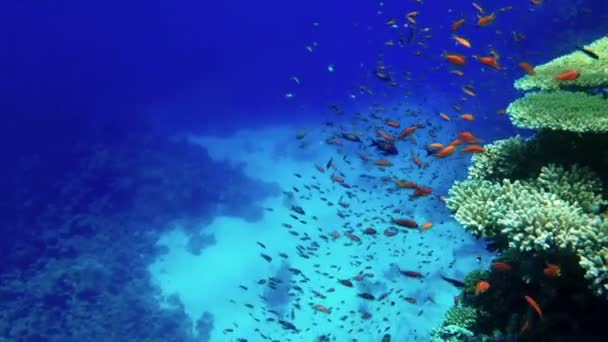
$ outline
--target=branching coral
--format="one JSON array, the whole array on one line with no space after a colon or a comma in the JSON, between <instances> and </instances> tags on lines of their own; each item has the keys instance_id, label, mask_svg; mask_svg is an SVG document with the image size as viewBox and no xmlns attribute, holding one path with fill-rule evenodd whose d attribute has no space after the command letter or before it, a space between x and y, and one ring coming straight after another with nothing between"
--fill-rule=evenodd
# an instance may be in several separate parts
<instances>
[{"instance_id":1,"label":"branching coral","mask_svg":"<svg viewBox=\"0 0 608 342\"><path fill-rule=\"evenodd\" d=\"M608 100L601 95L591 95L584 92L556 91L552 92L544 92L528 93L523 97L511 103L507 110L514 125L519 127L536 129L543 128L576 132L608 132Z\"/></svg>"},{"instance_id":2,"label":"branching coral","mask_svg":"<svg viewBox=\"0 0 608 342\"><path fill-rule=\"evenodd\" d=\"M535 179L495 182L474 179L455 184L450 191L448 206L454 213L455 218L468 230L479 236L490 238L507 238L509 246L522 251L542 252L555 249L569 250L581 255L581 265L587 272L589 279L602 278L597 281L593 280L595 289L608 283L608 267L598 266L598 258L584 256L597 254L608 246L606 235L608 226L600 215L595 214L598 204L602 203L601 194L601 183L595 174L588 169L575 165L567 169L551 164L542 168L539 176ZM598 289L607 296L608 291Z\"/></svg>"},{"instance_id":3,"label":"branching coral","mask_svg":"<svg viewBox=\"0 0 608 342\"><path fill-rule=\"evenodd\" d=\"M555 59L545 64L536 67L534 75L528 75L514 82L516 88L524 91L539 90L539 92L529 93L522 98L511 103L507 110L514 125L519 127L536 129L543 128L576 132L608 132L608 101L604 88L608 87L608 58L593 59L583 51L577 51ZM604 37L585 47L588 53L598 54L603 57L608 55L608 37ZM565 72L573 72L574 77L567 80L560 80L560 76Z\"/></svg>"},{"instance_id":4,"label":"branching coral","mask_svg":"<svg viewBox=\"0 0 608 342\"><path fill-rule=\"evenodd\" d=\"M466 341L474 336L471 330L470 330L477 320L477 311L475 308L464 306L453 306L446 313L442 326L436 329L432 333L432 341Z\"/></svg>"},{"instance_id":5,"label":"branching coral","mask_svg":"<svg viewBox=\"0 0 608 342\"><path fill-rule=\"evenodd\" d=\"M511 138L503 140L499 140L491 144L484 146L485 152L481 154L476 154L473 158L473 163L469 168L468 179L475 179L498 180L506 178L512 179L515 176L520 174L528 169L526 161L532 159L533 151L529 142L520 136L516 136Z\"/></svg>"},{"instance_id":6,"label":"branching coral","mask_svg":"<svg viewBox=\"0 0 608 342\"><path fill-rule=\"evenodd\" d=\"M591 58L581 51L576 51L571 53L557 58L547 63L535 67L535 75L528 75L516 81L514 85L517 89L526 91L535 89L548 90L555 90L565 85L588 88L608 86L608 59L604 58L596 59ZM585 48L603 56L608 55L608 37L603 37L584 47ZM569 70L576 70L581 74L578 79L570 81L558 81L554 78L563 72Z\"/></svg>"}]
</instances>

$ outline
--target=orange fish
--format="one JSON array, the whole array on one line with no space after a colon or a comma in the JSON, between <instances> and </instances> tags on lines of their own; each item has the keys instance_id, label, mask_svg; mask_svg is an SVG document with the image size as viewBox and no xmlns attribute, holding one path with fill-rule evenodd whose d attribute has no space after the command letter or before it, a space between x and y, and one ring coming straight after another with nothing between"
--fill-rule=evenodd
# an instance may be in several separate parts
<instances>
[{"instance_id":1,"label":"orange fish","mask_svg":"<svg viewBox=\"0 0 608 342\"><path fill-rule=\"evenodd\" d=\"M466 64L466 57L461 55L453 54L445 54L444 56L451 64L459 66L462 66Z\"/></svg>"},{"instance_id":2,"label":"orange fish","mask_svg":"<svg viewBox=\"0 0 608 342\"><path fill-rule=\"evenodd\" d=\"M561 276L561 269L559 265L552 264L548 264L548 265L543 271L544 275L548 277L553 278Z\"/></svg>"},{"instance_id":3,"label":"orange fish","mask_svg":"<svg viewBox=\"0 0 608 342\"><path fill-rule=\"evenodd\" d=\"M456 42L461 45L468 48L471 48L471 44L469 40L465 39L465 38L454 35L453 37Z\"/></svg>"},{"instance_id":4,"label":"orange fish","mask_svg":"<svg viewBox=\"0 0 608 342\"><path fill-rule=\"evenodd\" d=\"M495 13L492 13L492 14L485 16L478 16L478 20L477 25L479 27L483 27L488 25L492 23L495 19Z\"/></svg>"},{"instance_id":5,"label":"orange fish","mask_svg":"<svg viewBox=\"0 0 608 342\"><path fill-rule=\"evenodd\" d=\"M451 120L449 116L448 115L444 113L440 113L440 115L439 113L440 117L447 121L450 121Z\"/></svg>"},{"instance_id":6,"label":"orange fish","mask_svg":"<svg viewBox=\"0 0 608 342\"><path fill-rule=\"evenodd\" d=\"M461 19L455 22L451 25L451 30L454 31L458 30L465 22L465 19Z\"/></svg>"},{"instance_id":7,"label":"orange fish","mask_svg":"<svg viewBox=\"0 0 608 342\"><path fill-rule=\"evenodd\" d=\"M498 59L494 56L479 56L475 55L472 57L476 59L479 61L483 64L490 67L498 70L502 69L502 66L498 63Z\"/></svg>"},{"instance_id":8,"label":"orange fish","mask_svg":"<svg viewBox=\"0 0 608 342\"><path fill-rule=\"evenodd\" d=\"M468 131L463 131L458 133L459 138L465 142L470 143L474 143L479 142L479 139L470 132Z\"/></svg>"},{"instance_id":9,"label":"orange fish","mask_svg":"<svg viewBox=\"0 0 608 342\"><path fill-rule=\"evenodd\" d=\"M324 167L319 164L315 164L315 167L319 172L324 173L325 171Z\"/></svg>"},{"instance_id":10,"label":"orange fish","mask_svg":"<svg viewBox=\"0 0 608 342\"><path fill-rule=\"evenodd\" d=\"M454 145L450 145L441 149L434 154L437 157L441 158L446 157L454 153L456 146Z\"/></svg>"},{"instance_id":11,"label":"orange fish","mask_svg":"<svg viewBox=\"0 0 608 342\"><path fill-rule=\"evenodd\" d=\"M327 314L331 314L331 310L324 306L325 305L314 305L313 308L314 310Z\"/></svg>"},{"instance_id":12,"label":"orange fish","mask_svg":"<svg viewBox=\"0 0 608 342\"><path fill-rule=\"evenodd\" d=\"M482 153L486 150L485 149L483 146L477 145L470 145L466 147L464 147L461 151L461 152L478 153Z\"/></svg>"},{"instance_id":13,"label":"orange fish","mask_svg":"<svg viewBox=\"0 0 608 342\"><path fill-rule=\"evenodd\" d=\"M509 264L502 262L495 262L491 264L491 266L493 269L507 272L512 270L511 264L510 266Z\"/></svg>"},{"instance_id":14,"label":"orange fish","mask_svg":"<svg viewBox=\"0 0 608 342\"><path fill-rule=\"evenodd\" d=\"M452 70L450 71L453 75L454 74L458 76L462 76L460 77L464 76L464 72L460 70Z\"/></svg>"},{"instance_id":15,"label":"orange fish","mask_svg":"<svg viewBox=\"0 0 608 342\"><path fill-rule=\"evenodd\" d=\"M475 285L475 295L478 295L487 291L490 287L490 283L486 281L482 280Z\"/></svg>"},{"instance_id":16,"label":"orange fish","mask_svg":"<svg viewBox=\"0 0 608 342\"><path fill-rule=\"evenodd\" d=\"M398 128L400 125L397 121L389 120L386 122L388 126L395 128Z\"/></svg>"},{"instance_id":17,"label":"orange fish","mask_svg":"<svg viewBox=\"0 0 608 342\"><path fill-rule=\"evenodd\" d=\"M418 125L414 125L406 128L403 130L401 132L398 136L398 139L402 140L403 139L407 137L416 131L419 127Z\"/></svg>"},{"instance_id":18,"label":"orange fish","mask_svg":"<svg viewBox=\"0 0 608 342\"><path fill-rule=\"evenodd\" d=\"M423 224L420 229L423 231L425 231L431 229L433 225L431 222L427 222Z\"/></svg>"},{"instance_id":19,"label":"orange fish","mask_svg":"<svg viewBox=\"0 0 608 342\"><path fill-rule=\"evenodd\" d=\"M569 81L576 80L580 75L581 74L577 71L573 70L569 70L563 72L557 76L556 75L555 80L560 81Z\"/></svg>"},{"instance_id":20,"label":"orange fish","mask_svg":"<svg viewBox=\"0 0 608 342\"><path fill-rule=\"evenodd\" d=\"M415 188L416 190L412 196L410 197L414 198L418 198L419 197L428 195L432 193L432 189L431 188L427 188L418 186Z\"/></svg>"},{"instance_id":21,"label":"orange fish","mask_svg":"<svg viewBox=\"0 0 608 342\"><path fill-rule=\"evenodd\" d=\"M522 62L518 64L519 67L527 73L531 75L534 75L535 73L534 67L530 64L526 62Z\"/></svg>"},{"instance_id":22,"label":"orange fish","mask_svg":"<svg viewBox=\"0 0 608 342\"><path fill-rule=\"evenodd\" d=\"M530 3L536 6L541 6L542 4L542 0L530 0Z\"/></svg>"},{"instance_id":23,"label":"orange fish","mask_svg":"<svg viewBox=\"0 0 608 342\"><path fill-rule=\"evenodd\" d=\"M418 156L414 153L412 156L412 159L415 164L420 168L424 167L423 166L423 165Z\"/></svg>"},{"instance_id":24,"label":"orange fish","mask_svg":"<svg viewBox=\"0 0 608 342\"><path fill-rule=\"evenodd\" d=\"M416 188L419 186L415 183L410 181L405 181L397 180L396 183L399 188Z\"/></svg>"},{"instance_id":25,"label":"orange fish","mask_svg":"<svg viewBox=\"0 0 608 342\"><path fill-rule=\"evenodd\" d=\"M542 311L540 307L536 301L532 298L526 295L527 296L524 296L525 299L528 303L537 313L541 319L541 320L544 319Z\"/></svg>"},{"instance_id":26,"label":"orange fish","mask_svg":"<svg viewBox=\"0 0 608 342\"><path fill-rule=\"evenodd\" d=\"M474 115L472 114L463 114L459 116L461 117L459 118L461 118L468 121L473 121L474 119Z\"/></svg>"},{"instance_id":27,"label":"orange fish","mask_svg":"<svg viewBox=\"0 0 608 342\"><path fill-rule=\"evenodd\" d=\"M345 179L337 175L332 175L331 177L333 181L340 183L344 183Z\"/></svg>"},{"instance_id":28,"label":"orange fish","mask_svg":"<svg viewBox=\"0 0 608 342\"><path fill-rule=\"evenodd\" d=\"M461 145L463 142L463 140L459 139L455 139L449 144L448 145L456 147L457 146Z\"/></svg>"},{"instance_id":29,"label":"orange fish","mask_svg":"<svg viewBox=\"0 0 608 342\"><path fill-rule=\"evenodd\" d=\"M384 160L379 160L374 163L375 165L380 166L386 167L394 165L388 160L382 159Z\"/></svg>"},{"instance_id":30,"label":"orange fish","mask_svg":"<svg viewBox=\"0 0 608 342\"><path fill-rule=\"evenodd\" d=\"M434 149L440 149L444 147L444 145L440 143L432 143L428 145L429 148Z\"/></svg>"},{"instance_id":31,"label":"orange fish","mask_svg":"<svg viewBox=\"0 0 608 342\"><path fill-rule=\"evenodd\" d=\"M377 131L378 135L379 135L386 140L392 142L396 139L390 134L381 129Z\"/></svg>"}]
</instances>

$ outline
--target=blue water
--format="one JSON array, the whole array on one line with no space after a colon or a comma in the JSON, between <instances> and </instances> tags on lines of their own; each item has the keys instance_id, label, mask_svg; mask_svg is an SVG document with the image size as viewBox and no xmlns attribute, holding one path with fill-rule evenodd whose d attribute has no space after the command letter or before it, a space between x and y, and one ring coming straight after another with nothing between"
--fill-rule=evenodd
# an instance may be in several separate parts
<instances>
[{"instance_id":1,"label":"blue water","mask_svg":"<svg viewBox=\"0 0 608 342\"><path fill-rule=\"evenodd\" d=\"M476 132L487 143L517 134L529 135L533 132L513 128L507 116L496 113L521 95L513 87L514 80L524 75L517 63L542 64L608 33L608 2L597 0L546 0L538 7L527 1L477 1L489 13L505 8L488 27L475 27L477 13L471 2L425 1L189 1L7 1L0 5L0 103L3 161L0 170L0 226L3 232L0 247L0 341L318 341L325 334L330 341L380 341L387 332L397 341L426 341L459 291L439 277L442 273L461 280L468 272L486 268L492 257L484 241L476 240L454 221L438 196L445 196L453 182L465 178L470 157L463 154L439 161L428 156L424 146L438 139L447 140L464 130ZM399 120L401 129L384 128L394 134L410 125L423 124L412 140L399 143L400 155L391 160L400 167L383 172L360 157L382 158L369 144L383 118ZM395 239L382 235L388 216L402 215L434 223L429 232L401 232ZM471 58L463 68L451 67L442 55L447 52L488 55L492 48L501 55L502 70L490 70ZM433 195L414 199L389 187L382 176L414 181L433 189ZM397 304L367 302L356 292L401 293ZM338 132L360 132L366 146L346 141L342 147L326 143ZM462 17L467 21L457 33L471 40L471 50L455 44L449 26ZM362 236L362 243L350 242L344 233L375 226L379 236ZM374 76L379 59L390 69L395 86ZM476 116L472 123L457 119L454 103ZM423 279L403 279L397 270L412 269L425 273ZM335 280L371 273L348 289ZM419 11L415 25L404 28L406 12ZM329 177L340 174L352 188L344 188ZM464 84L474 85L476 96L466 96L461 89ZM413 42L398 46L400 34L407 38L414 27ZM319 303L332 309L330 315L310 309ZM411 162L414 154L428 164L421 168ZM392 18L398 19L398 30L385 23ZM453 118L449 123L437 115L446 112ZM456 68L465 72L462 78L449 73ZM335 230L341 234L337 240L328 235ZM328 169L322 174L315 167L316 163ZM294 205L306 212L294 214ZM294 323L293 329L278 320ZM415 298L413 305L402 298Z\"/></svg>"}]
</instances>

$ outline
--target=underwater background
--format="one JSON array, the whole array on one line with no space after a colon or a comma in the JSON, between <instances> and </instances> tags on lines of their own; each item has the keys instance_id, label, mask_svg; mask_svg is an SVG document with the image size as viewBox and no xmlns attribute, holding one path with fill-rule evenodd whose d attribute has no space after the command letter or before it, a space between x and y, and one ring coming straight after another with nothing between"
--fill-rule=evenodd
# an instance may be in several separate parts
<instances>
[{"instance_id":1,"label":"underwater background","mask_svg":"<svg viewBox=\"0 0 608 342\"><path fill-rule=\"evenodd\" d=\"M607 341L608 333L603 326L608 307L608 223L606 216L608 168L608 2L600 0L431 1L427 0L357 1L114 1L8 1L0 4L0 95L2 163L0 170L0 341Z\"/></svg>"}]
</instances>

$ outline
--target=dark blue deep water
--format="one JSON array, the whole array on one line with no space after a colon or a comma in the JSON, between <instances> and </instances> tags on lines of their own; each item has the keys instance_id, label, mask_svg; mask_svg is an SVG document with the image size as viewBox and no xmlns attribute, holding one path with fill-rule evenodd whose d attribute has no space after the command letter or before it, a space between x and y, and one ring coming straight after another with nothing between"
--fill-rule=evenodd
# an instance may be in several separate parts
<instances>
[{"instance_id":1,"label":"dark blue deep water","mask_svg":"<svg viewBox=\"0 0 608 342\"><path fill-rule=\"evenodd\" d=\"M474 133L480 146L513 136L535 137L539 131L514 127L504 109L523 95L512 84L526 74L517 64L541 65L608 35L608 1L570 0L439 1L427 0L300 1L142 1L6 0L0 4L0 152L0 341L396 341L467 340L432 335L457 297L486 317L470 328L468 340L513 341L607 341L601 318L607 316L606 295L595 295L575 252L552 245L540 255L508 255L506 236L480 240L444 205L451 185L466 178L471 155L460 151L442 159L427 144L439 142L447 145L463 131ZM535 177L547 160L565 165L580 164L580 150L594 155L587 165L606 180L606 130L590 134L590 142L580 142L581 134L546 141L552 159L537 150L527 159L506 161L520 171L531 165ZM394 142L399 154L382 154L378 129L396 135L409 126L416 131ZM605 67L593 92L608 94L608 51L591 51ZM554 284L528 275L557 263L563 271ZM514 267L509 279L486 273L498 259ZM465 66L453 66L445 57L450 53L466 55ZM498 58L499 70L480 63L472 55ZM596 217L603 222L606 204L598 199ZM471 294L484 278L491 286L480 294ZM495 13L491 24L479 28L478 19ZM526 293L542 309L543 317L523 297ZM468 39L470 48L457 44L454 35ZM464 18L464 25L454 32L450 26ZM536 260L534 266L517 261L528 257ZM464 283L467 274L476 271L478 277ZM459 117L466 113L475 115L472 121ZM404 189L398 181L417 183ZM409 228L399 218L415 220ZM482 299L487 293L496 309Z\"/></svg>"}]
</instances>

